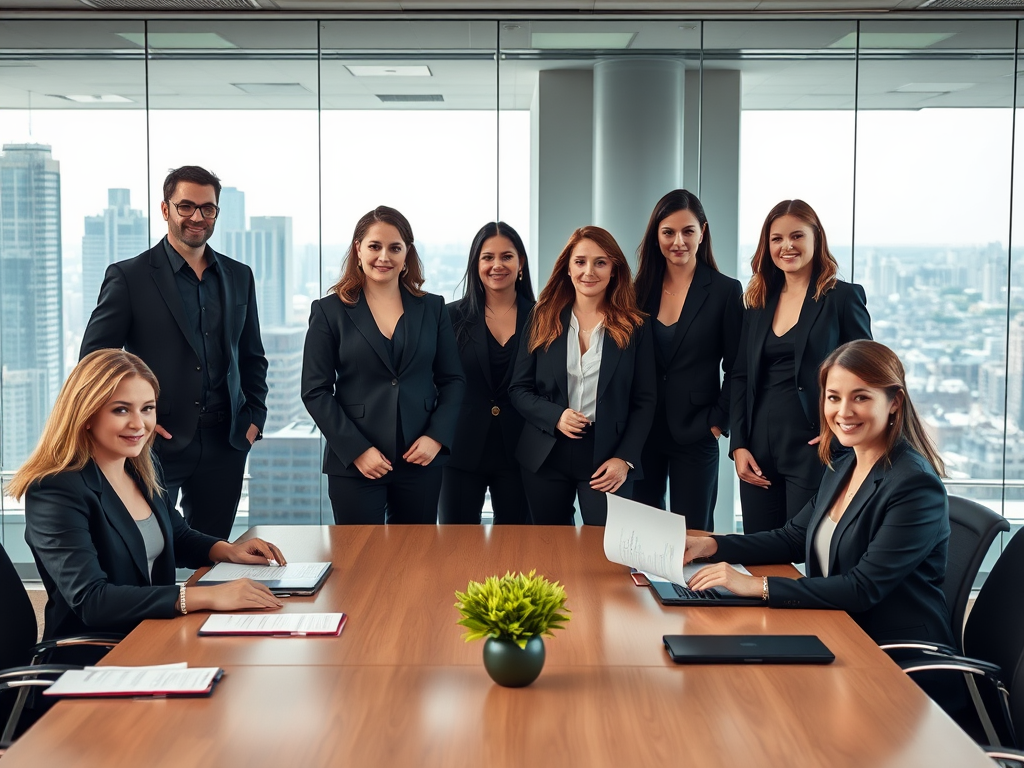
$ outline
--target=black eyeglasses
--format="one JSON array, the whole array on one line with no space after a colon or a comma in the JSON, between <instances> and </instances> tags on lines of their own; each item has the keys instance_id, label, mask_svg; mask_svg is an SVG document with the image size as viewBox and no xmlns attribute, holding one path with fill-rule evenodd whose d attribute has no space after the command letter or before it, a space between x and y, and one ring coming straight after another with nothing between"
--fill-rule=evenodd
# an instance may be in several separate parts
<instances>
[{"instance_id":1,"label":"black eyeglasses","mask_svg":"<svg viewBox=\"0 0 1024 768\"><path fill-rule=\"evenodd\" d=\"M178 203L173 203L169 201L164 201L173 206L178 214L184 218L191 218L196 210L199 210L203 218L211 220L216 219L219 213L219 206L212 204L197 205L189 201L185 201Z\"/></svg>"}]
</instances>

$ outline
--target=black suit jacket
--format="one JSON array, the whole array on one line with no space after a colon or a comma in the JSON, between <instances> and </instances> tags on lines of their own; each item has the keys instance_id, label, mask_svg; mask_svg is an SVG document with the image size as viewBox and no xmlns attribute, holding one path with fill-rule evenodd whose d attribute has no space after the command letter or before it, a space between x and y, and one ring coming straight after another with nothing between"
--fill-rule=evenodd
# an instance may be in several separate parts
<instances>
[{"instance_id":1,"label":"black suit jacket","mask_svg":"<svg viewBox=\"0 0 1024 768\"><path fill-rule=\"evenodd\" d=\"M605 335L598 384L598 400L595 418L595 463L599 464L616 456L634 465L635 471L629 474L630 481L642 478L641 453L653 421L656 403L654 350L648 320L635 331L626 349L621 351L609 335ZM517 450L517 459L526 471L535 472L540 469L556 442L557 422L568 405L567 350L571 305L561 313L563 332L546 351L539 349L532 354L527 351L532 318L525 328L509 390L513 404L526 420Z\"/></svg>"},{"instance_id":2,"label":"black suit jacket","mask_svg":"<svg viewBox=\"0 0 1024 768\"><path fill-rule=\"evenodd\" d=\"M425 434L443 445L433 464L443 463L450 451L465 385L454 334L442 296L427 294L417 298L403 288L401 292L407 341L397 370L393 367L384 341L362 292L356 304L348 307L335 293L313 302L304 349L301 385L303 403L326 439L323 473L342 476L361 476L353 461L373 445L394 464L402 459L396 443L399 416L406 445Z\"/></svg>"},{"instance_id":3,"label":"black suit jacket","mask_svg":"<svg viewBox=\"0 0 1024 768\"><path fill-rule=\"evenodd\" d=\"M175 585L175 567L196 568L210 564L209 552L218 539L191 529L177 511L168 509L165 497L157 495L150 503L166 542L163 553L154 561L151 585L143 538L133 518L92 460L81 470L48 477L29 487L25 499L26 537L48 595L45 611L45 638L69 636L86 631L129 631L144 619L175 617L179 590Z\"/></svg>"},{"instance_id":4,"label":"black suit jacket","mask_svg":"<svg viewBox=\"0 0 1024 768\"><path fill-rule=\"evenodd\" d=\"M658 344L654 344L657 369L658 399L666 414L668 434L677 445L691 444L706 436L713 426L729 435L732 367L736 356L742 321L742 285L699 261L674 332L671 353L666 357ZM662 295L660 289L652 295L645 310L656 323Z\"/></svg>"},{"instance_id":5,"label":"black suit jacket","mask_svg":"<svg viewBox=\"0 0 1024 768\"><path fill-rule=\"evenodd\" d=\"M784 528L743 536L715 536L719 546L713 560L749 564L807 562L806 579L771 578L769 602L774 607L844 609L878 643L900 639L933 641L954 645L942 585L945 576L949 527L947 494L941 481L928 462L905 442L894 449L890 464L883 459L876 463L838 523L830 544L830 576L824 578L813 549L813 536L855 466L855 455L851 452L839 459L823 478L817 494Z\"/></svg>"},{"instance_id":6,"label":"black suit jacket","mask_svg":"<svg viewBox=\"0 0 1024 768\"><path fill-rule=\"evenodd\" d=\"M122 348L141 357L157 376L161 389L157 407L159 424L173 435L165 444L169 451L180 451L192 441L198 424L202 386L200 359L163 242L137 257L108 266L97 301L84 334L80 357L102 348ZM224 314L223 341L227 362L226 379L231 408L230 443L235 449L249 451L250 445L245 435L252 423L262 430L267 418L267 362L260 334L253 273L249 267L218 253L216 257L220 273Z\"/></svg>"},{"instance_id":7,"label":"black suit jacket","mask_svg":"<svg viewBox=\"0 0 1024 768\"><path fill-rule=\"evenodd\" d=\"M794 334L796 378L794 384L810 429L820 429L818 369L827 356L844 343L854 340L871 338L870 319L866 306L866 294L861 286L840 281L818 301L814 300L816 277L811 280ZM764 343L772 324L779 297L778 292L769 295L765 308L745 310L736 361L732 369L731 403L732 426L729 455L739 448L748 448L750 427L757 393L761 385L761 367Z\"/></svg>"},{"instance_id":8,"label":"black suit jacket","mask_svg":"<svg viewBox=\"0 0 1024 768\"><path fill-rule=\"evenodd\" d=\"M516 303L517 315L515 337L512 341L512 363L501 381L493 382L488 347L488 332L484 317L466 327L466 339L459 349L460 358L466 379L466 389L447 466L474 472L483 460L488 431L496 419L500 426L507 456L514 456L523 427L523 418L512 406L508 391L518 347L522 342L523 330L533 303L520 294ZM447 305L454 328L464 323L465 299L461 299ZM496 418L491 410L495 405L501 410ZM496 389L499 395L495 400L491 396Z\"/></svg>"}]
</instances>

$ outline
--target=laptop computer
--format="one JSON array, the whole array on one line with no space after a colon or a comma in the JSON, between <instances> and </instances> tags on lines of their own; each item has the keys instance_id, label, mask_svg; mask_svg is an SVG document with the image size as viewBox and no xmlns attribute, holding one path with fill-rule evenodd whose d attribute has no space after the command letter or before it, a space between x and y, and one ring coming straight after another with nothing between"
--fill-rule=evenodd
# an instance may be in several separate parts
<instances>
[{"instance_id":1,"label":"laptop computer","mask_svg":"<svg viewBox=\"0 0 1024 768\"><path fill-rule=\"evenodd\" d=\"M710 589L697 591L681 585L666 581L653 580L648 576L651 590L663 605L712 606L765 606L764 601L759 597L748 597L736 595L722 587L714 587Z\"/></svg>"},{"instance_id":2,"label":"laptop computer","mask_svg":"<svg viewBox=\"0 0 1024 768\"><path fill-rule=\"evenodd\" d=\"M664 635L663 640L667 653L674 662L680 664L827 664L835 661L835 656L816 635Z\"/></svg>"}]
</instances>

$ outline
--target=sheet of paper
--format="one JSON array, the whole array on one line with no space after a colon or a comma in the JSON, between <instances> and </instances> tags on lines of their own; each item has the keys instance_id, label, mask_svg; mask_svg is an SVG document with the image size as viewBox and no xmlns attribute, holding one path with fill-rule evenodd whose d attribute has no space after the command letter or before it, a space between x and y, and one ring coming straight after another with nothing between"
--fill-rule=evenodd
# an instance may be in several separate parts
<instances>
[{"instance_id":1,"label":"sheet of paper","mask_svg":"<svg viewBox=\"0 0 1024 768\"><path fill-rule=\"evenodd\" d=\"M604 541L605 554L610 561L629 566L654 575L660 579L681 584L685 582L683 563L686 535L686 524L683 516L637 503L607 493L608 511Z\"/></svg>"},{"instance_id":2,"label":"sheet of paper","mask_svg":"<svg viewBox=\"0 0 1024 768\"><path fill-rule=\"evenodd\" d=\"M285 614L215 614L210 616L203 625L200 632L205 633L247 634L336 634L344 617L344 613L289 613Z\"/></svg>"},{"instance_id":3,"label":"sheet of paper","mask_svg":"<svg viewBox=\"0 0 1024 768\"><path fill-rule=\"evenodd\" d=\"M705 561L698 563L692 563L688 564L683 567L683 572L686 580L685 584L689 585L689 580L695 573L708 565ZM749 571L742 565L738 564L729 564L735 569L742 574L751 575ZM654 574L641 571L649 580L665 580ZM727 593L730 591L722 589Z\"/></svg>"},{"instance_id":4,"label":"sheet of paper","mask_svg":"<svg viewBox=\"0 0 1024 768\"><path fill-rule=\"evenodd\" d=\"M178 693L203 693L209 689L214 679L222 670L213 667L191 668L169 667L165 665L153 667L93 667L65 672L53 685L43 691L44 695L52 696L97 695L154 695Z\"/></svg>"},{"instance_id":5,"label":"sheet of paper","mask_svg":"<svg viewBox=\"0 0 1024 768\"><path fill-rule=\"evenodd\" d=\"M321 562L309 563L290 563L284 566L266 566L239 564L222 562L216 564L205 574L199 579L199 583L210 581L231 581L236 579L245 578L260 581L282 581L297 582L303 580L315 581L325 564Z\"/></svg>"}]
</instances>

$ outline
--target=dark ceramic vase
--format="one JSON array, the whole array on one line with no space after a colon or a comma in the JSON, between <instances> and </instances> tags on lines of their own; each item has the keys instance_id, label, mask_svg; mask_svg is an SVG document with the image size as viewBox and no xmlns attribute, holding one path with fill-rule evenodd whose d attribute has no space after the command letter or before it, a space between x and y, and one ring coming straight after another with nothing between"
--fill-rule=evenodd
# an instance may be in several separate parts
<instances>
[{"instance_id":1,"label":"dark ceramic vase","mask_svg":"<svg viewBox=\"0 0 1024 768\"><path fill-rule=\"evenodd\" d=\"M524 687L534 682L542 670L545 660L545 648L541 636L534 636L528 640L525 649L521 649L513 640L489 638L484 642L483 659L485 668L494 682L505 687Z\"/></svg>"}]
</instances>

